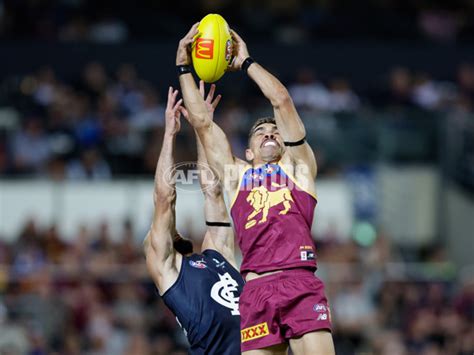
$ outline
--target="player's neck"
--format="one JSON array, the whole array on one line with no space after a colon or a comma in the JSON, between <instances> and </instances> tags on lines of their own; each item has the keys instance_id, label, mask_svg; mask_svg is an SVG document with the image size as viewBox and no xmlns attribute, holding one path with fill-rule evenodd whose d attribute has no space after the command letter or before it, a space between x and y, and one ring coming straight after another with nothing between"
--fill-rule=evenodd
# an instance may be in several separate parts
<instances>
[{"instance_id":1,"label":"player's neck","mask_svg":"<svg viewBox=\"0 0 474 355\"><path fill-rule=\"evenodd\" d=\"M254 169L258 168L267 164L278 164L278 163L280 159L274 159L270 161L262 161L264 160L254 161L252 162L252 166Z\"/></svg>"}]
</instances>

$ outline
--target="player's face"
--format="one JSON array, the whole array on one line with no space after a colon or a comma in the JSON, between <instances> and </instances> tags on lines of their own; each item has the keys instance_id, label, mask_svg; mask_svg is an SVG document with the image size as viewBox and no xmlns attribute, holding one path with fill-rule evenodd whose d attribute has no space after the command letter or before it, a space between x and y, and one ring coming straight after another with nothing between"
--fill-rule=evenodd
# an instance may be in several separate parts
<instances>
[{"instance_id":1,"label":"player's face","mask_svg":"<svg viewBox=\"0 0 474 355\"><path fill-rule=\"evenodd\" d=\"M284 151L284 146L283 141L279 133L276 125L272 123L264 123L256 128L253 134L252 134L246 154L247 159L252 161L255 163L264 163L273 162L280 159Z\"/></svg>"}]
</instances>

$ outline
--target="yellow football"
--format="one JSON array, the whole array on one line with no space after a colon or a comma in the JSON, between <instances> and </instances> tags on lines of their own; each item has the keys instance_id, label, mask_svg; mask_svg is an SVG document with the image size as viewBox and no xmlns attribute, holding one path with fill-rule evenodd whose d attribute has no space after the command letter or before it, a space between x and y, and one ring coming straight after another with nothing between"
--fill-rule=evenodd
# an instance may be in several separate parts
<instances>
[{"instance_id":1,"label":"yellow football","mask_svg":"<svg viewBox=\"0 0 474 355\"><path fill-rule=\"evenodd\" d=\"M199 33L193 43L192 50L192 57L194 69L199 78L208 83L214 82L220 79L224 74L231 60L232 54L232 40L228 24L223 17L217 14L209 14L200 21L198 28Z\"/></svg>"}]
</instances>

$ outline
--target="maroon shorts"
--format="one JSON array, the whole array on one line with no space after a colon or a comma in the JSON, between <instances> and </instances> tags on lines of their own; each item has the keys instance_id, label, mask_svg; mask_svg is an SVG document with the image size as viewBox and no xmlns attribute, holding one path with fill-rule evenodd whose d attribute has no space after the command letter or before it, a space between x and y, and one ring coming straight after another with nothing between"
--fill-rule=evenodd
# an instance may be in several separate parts
<instances>
[{"instance_id":1,"label":"maroon shorts","mask_svg":"<svg viewBox=\"0 0 474 355\"><path fill-rule=\"evenodd\" d=\"M330 310L324 292L324 286L321 280L314 275L313 271L304 269L292 269L273 274L249 281L245 285L241 294L239 308L241 316L241 348L242 352L266 347L286 342L289 339L300 336L310 332L324 329L331 330Z\"/></svg>"}]
</instances>

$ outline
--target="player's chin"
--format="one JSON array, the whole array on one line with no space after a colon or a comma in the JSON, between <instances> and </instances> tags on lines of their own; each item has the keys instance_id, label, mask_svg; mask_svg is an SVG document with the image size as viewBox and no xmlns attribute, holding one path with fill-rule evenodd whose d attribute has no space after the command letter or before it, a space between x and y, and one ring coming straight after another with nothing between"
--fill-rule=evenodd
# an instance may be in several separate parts
<instances>
[{"instance_id":1,"label":"player's chin","mask_svg":"<svg viewBox=\"0 0 474 355\"><path fill-rule=\"evenodd\" d=\"M260 150L260 154L261 156L263 161L268 162L272 162L280 159L282 154L280 147L270 146L266 146L268 147L262 147Z\"/></svg>"}]
</instances>

